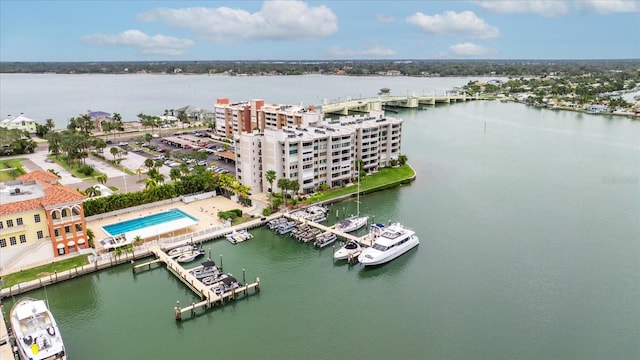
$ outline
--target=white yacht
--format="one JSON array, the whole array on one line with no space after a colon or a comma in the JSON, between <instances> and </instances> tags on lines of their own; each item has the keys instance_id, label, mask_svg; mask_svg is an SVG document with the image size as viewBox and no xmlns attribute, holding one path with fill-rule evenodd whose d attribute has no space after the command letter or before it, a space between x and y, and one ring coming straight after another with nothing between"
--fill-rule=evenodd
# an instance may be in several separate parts
<instances>
[{"instance_id":1,"label":"white yacht","mask_svg":"<svg viewBox=\"0 0 640 360\"><path fill-rule=\"evenodd\" d=\"M358 257L358 261L365 266L372 265L379 265L390 261L398 257L419 244L419 240L414 231L405 227L397 222L389 226L384 228L383 232L377 237L371 247L364 249Z\"/></svg>"},{"instance_id":2,"label":"white yacht","mask_svg":"<svg viewBox=\"0 0 640 360\"><path fill-rule=\"evenodd\" d=\"M12 308L10 314L10 321L16 341L16 346L21 360L66 360L67 358L62 338L56 322L53 316L44 301L30 298L21 298Z\"/></svg>"}]
</instances>

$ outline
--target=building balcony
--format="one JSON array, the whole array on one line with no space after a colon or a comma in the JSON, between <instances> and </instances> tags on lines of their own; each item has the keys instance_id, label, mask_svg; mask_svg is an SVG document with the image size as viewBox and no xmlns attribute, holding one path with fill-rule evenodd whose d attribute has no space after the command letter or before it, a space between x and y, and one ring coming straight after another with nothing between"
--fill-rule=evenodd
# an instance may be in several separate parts
<instances>
[{"instance_id":1,"label":"building balcony","mask_svg":"<svg viewBox=\"0 0 640 360\"><path fill-rule=\"evenodd\" d=\"M56 225L67 223L78 222L76 221L81 221L82 217L79 215L72 215L74 216L70 216L54 219L52 221L53 224Z\"/></svg>"},{"instance_id":2,"label":"building balcony","mask_svg":"<svg viewBox=\"0 0 640 360\"><path fill-rule=\"evenodd\" d=\"M0 235L5 235L14 233L19 232L25 231L27 229L26 225L16 225L18 226L6 227L0 230Z\"/></svg>"}]
</instances>

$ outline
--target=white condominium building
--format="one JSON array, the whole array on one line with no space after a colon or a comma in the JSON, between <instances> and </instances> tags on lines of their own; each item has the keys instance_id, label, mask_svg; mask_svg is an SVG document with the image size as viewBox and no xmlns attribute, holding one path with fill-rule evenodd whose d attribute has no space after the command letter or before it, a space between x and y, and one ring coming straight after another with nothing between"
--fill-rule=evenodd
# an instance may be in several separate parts
<instances>
[{"instance_id":1,"label":"white condominium building","mask_svg":"<svg viewBox=\"0 0 640 360\"><path fill-rule=\"evenodd\" d=\"M236 175L239 182L250 187L253 192L267 192L271 186L266 180L266 172L273 169L277 175L271 191L278 192L277 180L283 178L298 182L300 193L313 193L321 184L326 184L330 187L340 186L353 181L356 176L356 160L362 160L365 171L370 172L377 171L380 166L388 166L391 159L397 159L400 154L401 144L401 130L402 120L391 118L385 118L383 112L375 112L365 116L344 118L339 120L320 123L306 127L274 129L268 127L261 133L244 133L235 137L236 149Z\"/></svg>"}]
</instances>

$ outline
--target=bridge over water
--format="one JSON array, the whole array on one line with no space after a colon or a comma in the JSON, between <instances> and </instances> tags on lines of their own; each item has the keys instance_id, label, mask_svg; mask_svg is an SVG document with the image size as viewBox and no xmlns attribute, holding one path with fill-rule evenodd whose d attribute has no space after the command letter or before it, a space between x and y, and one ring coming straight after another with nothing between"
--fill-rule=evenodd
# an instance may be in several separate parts
<instances>
[{"instance_id":1,"label":"bridge over water","mask_svg":"<svg viewBox=\"0 0 640 360\"><path fill-rule=\"evenodd\" d=\"M423 106L435 105L439 103L446 104L458 102L463 102L475 100L485 100L488 98L482 96L456 95L448 94L444 95L400 96L386 94L377 97L354 99L343 101L329 103L321 105L322 111L328 114L333 114L348 115L350 111L367 113L371 111L382 110L390 108L419 108Z\"/></svg>"}]
</instances>

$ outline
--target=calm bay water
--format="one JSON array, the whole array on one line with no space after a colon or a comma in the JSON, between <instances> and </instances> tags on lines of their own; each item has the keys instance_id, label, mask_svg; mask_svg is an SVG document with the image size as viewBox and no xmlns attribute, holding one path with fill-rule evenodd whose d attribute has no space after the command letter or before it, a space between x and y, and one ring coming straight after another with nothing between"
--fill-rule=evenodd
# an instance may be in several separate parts
<instances>
[{"instance_id":1,"label":"calm bay water","mask_svg":"<svg viewBox=\"0 0 640 360\"><path fill-rule=\"evenodd\" d=\"M332 262L332 249L318 251L287 236L277 236L266 229L255 229L253 240L234 246L222 239L205 244L217 262L222 253L224 269L240 278L245 268L248 280L260 276L263 289L260 293L218 308L178 324L171 313L177 299L183 305L198 300L163 267L133 275L128 265L56 285L30 295L47 298L60 324L71 359L162 359L219 357L227 359L371 358L376 359L636 359L640 355L640 121L558 112L496 102L472 102L417 111L403 111L396 115L404 119L403 150L418 173L412 185L361 197L361 212L375 216L376 222L399 221L417 230L422 242L418 248L386 265L372 269ZM73 88L76 81L113 86L99 105L85 106L77 97L65 104L58 99L37 98L38 105L53 113L74 115L86 109L116 111L121 107L140 107L132 113L160 111L170 104L206 106L222 95L237 100L263 97L266 101L317 103L323 98L370 96L384 86L398 92L445 91L470 79L351 78L310 76L257 78L121 76L59 76L59 88ZM157 82L189 84L214 83L205 95L185 93L176 99L176 90L158 90ZM3 117L6 103L22 90L9 88L1 75ZM334 205L331 214L355 212L354 200ZM33 86L45 75L15 75ZM147 102L129 103L141 93L153 93ZM23 94L24 105L33 101Z\"/></svg>"}]
</instances>

